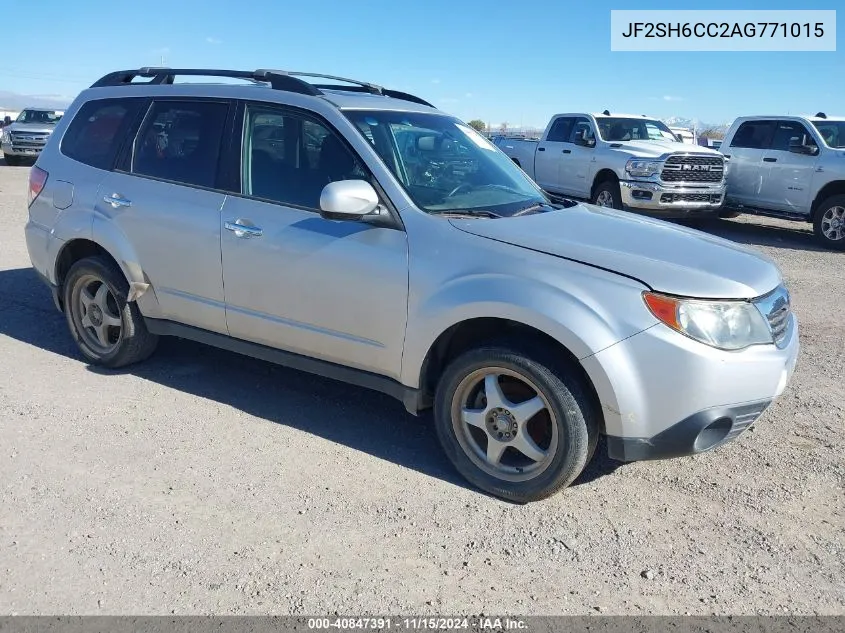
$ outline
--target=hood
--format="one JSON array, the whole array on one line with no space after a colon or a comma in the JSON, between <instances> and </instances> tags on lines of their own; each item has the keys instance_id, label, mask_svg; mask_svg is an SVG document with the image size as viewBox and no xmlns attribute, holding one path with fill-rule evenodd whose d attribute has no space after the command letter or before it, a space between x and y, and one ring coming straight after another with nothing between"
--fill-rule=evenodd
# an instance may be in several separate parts
<instances>
[{"instance_id":1,"label":"hood","mask_svg":"<svg viewBox=\"0 0 845 633\"><path fill-rule=\"evenodd\" d=\"M649 158L656 158L673 153L691 153L712 156L720 156L721 154L713 149L701 146L667 140L637 140L633 141L623 141L610 143L618 151L626 151L638 157Z\"/></svg>"},{"instance_id":2,"label":"hood","mask_svg":"<svg viewBox=\"0 0 845 633\"><path fill-rule=\"evenodd\" d=\"M55 130L55 125L40 123L17 123L13 122L12 124L2 129L7 129L11 131L22 132L51 133Z\"/></svg>"},{"instance_id":3,"label":"hood","mask_svg":"<svg viewBox=\"0 0 845 633\"><path fill-rule=\"evenodd\" d=\"M780 273L773 261L760 253L730 241L667 222L631 213L582 204L569 208L513 218L450 220L453 226L467 233L595 266L635 278L654 290L671 294L703 298L753 298L769 292L781 283Z\"/></svg>"}]
</instances>

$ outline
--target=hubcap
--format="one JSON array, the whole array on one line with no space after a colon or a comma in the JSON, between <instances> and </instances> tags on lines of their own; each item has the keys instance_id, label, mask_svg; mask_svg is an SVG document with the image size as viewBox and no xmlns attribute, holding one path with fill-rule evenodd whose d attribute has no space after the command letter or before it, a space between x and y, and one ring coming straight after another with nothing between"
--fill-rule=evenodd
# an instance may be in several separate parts
<instances>
[{"instance_id":1,"label":"hubcap","mask_svg":"<svg viewBox=\"0 0 845 633\"><path fill-rule=\"evenodd\" d=\"M613 208L613 199L611 193L607 191L600 191L596 199L596 206L606 207Z\"/></svg>"},{"instance_id":2,"label":"hubcap","mask_svg":"<svg viewBox=\"0 0 845 633\"><path fill-rule=\"evenodd\" d=\"M505 368L491 367L473 371L460 382L452 400L452 424L459 442L467 457L486 473L503 480L516 482L532 479L547 469L556 454L558 443L558 429L554 415L545 396L529 378L521 373Z\"/></svg>"},{"instance_id":3,"label":"hubcap","mask_svg":"<svg viewBox=\"0 0 845 633\"><path fill-rule=\"evenodd\" d=\"M839 206L834 206L827 210L824 214L821 221L821 229L824 237L832 241L837 241L842 240L845 235L845 207Z\"/></svg>"},{"instance_id":4,"label":"hubcap","mask_svg":"<svg viewBox=\"0 0 845 633\"><path fill-rule=\"evenodd\" d=\"M84 343L94 351L101 354L106 354L114 350L120 340L122 332L122 323L116 299L105 283L100 279L92 275L88 275L79 279L73 291L72 317L78 332Z\"/></svg>"}]
</instances>

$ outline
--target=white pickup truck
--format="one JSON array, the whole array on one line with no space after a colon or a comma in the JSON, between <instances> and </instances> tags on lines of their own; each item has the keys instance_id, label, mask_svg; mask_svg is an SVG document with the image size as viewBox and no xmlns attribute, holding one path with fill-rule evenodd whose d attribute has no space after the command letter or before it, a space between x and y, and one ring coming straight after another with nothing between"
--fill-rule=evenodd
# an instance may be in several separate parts
<instances>
[{"instance_id":1,"label":"white pickup truck","mask_svg":"<svg viewBox=\"0 0 845 633\"><path fill-rule=\"evenodd\" d=\"M719 214L725 192L724 159L720 153L708 148L678 142L671 130L661 121L641 115L612 114L607 110L600 114L573 113L553 115L539 142L503 137L496 140L497 146L528 174L543 189L551 194L587 200L600 206L629 210L667 218L695 217Z\"/></svg>"},{"instance_id":2,"label":"white pickup truck","mask_svg":"<svg viewBox=\"0 0 845 633\"><path fill-rule=\"evenodd\" d=\"M726 210L735 214L744 212L812 223L818 240L826 247L845 250L845 118L828 117L822 112L813 117L787 116L752 116L738 118L728 131L721 148L730 166L726 194Z\"/></svg>"}]
</instances>

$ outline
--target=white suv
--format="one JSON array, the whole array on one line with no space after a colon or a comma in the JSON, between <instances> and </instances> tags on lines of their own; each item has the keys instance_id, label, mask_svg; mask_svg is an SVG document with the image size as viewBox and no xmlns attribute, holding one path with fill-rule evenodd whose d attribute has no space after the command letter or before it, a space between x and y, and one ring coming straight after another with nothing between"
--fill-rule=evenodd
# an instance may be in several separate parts
<instances>
[{"instance_id":1,"label":"white suv","mask_svg":"<svg viewBox=\"0 0 845 633\"><path fill-rule=\"evenodd\" d=\"M813 223L816 237L827 247L845 249L845 119L828 117L822 112L813 117L785 116L752 116L739 118L731 126L720 149L728 160L726 205L733 215L743 212Z\"/></svg>"}]
</instances>

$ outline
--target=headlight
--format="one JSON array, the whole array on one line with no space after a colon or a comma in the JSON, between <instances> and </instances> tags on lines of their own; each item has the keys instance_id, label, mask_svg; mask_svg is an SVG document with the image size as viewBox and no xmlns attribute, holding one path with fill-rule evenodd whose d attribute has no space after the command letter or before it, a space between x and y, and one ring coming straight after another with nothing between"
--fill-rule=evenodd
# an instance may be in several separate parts
<instances>
[{"instance_id":1,"label":"headlight","mask_svg":"<svg viewBox=\"0 0 845 633\"><path fill-rule=\"evenodd\" d=\"M646 291L643 295L645 303L654 316L673 329L702 343L724 350L739 350L755 344L770 344L774 342L771 331L763 315L754 304L743 300L727 301L678 298Z\"/></svg>"},{"instance_id":2,"label":"headlight","mask_svg":"<svg viewBox=\"0 0 845 633\"><path fill-rule=\"evenodd\" d=\"M626 167L626 172L635 177L647 177L659 173L662 167L662 163L658 162L643 160L632 159L627 162Z\"/></svg>"}]
</instances>

